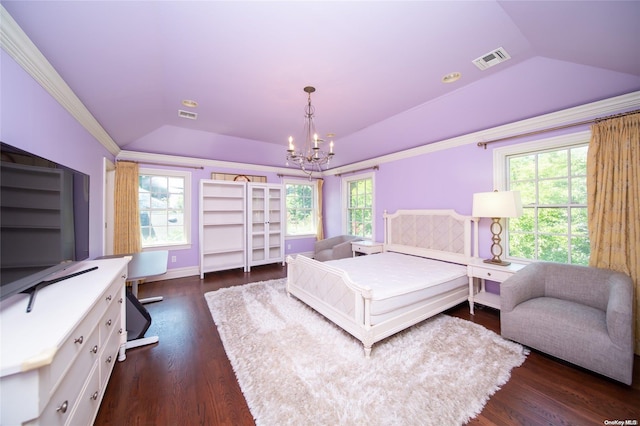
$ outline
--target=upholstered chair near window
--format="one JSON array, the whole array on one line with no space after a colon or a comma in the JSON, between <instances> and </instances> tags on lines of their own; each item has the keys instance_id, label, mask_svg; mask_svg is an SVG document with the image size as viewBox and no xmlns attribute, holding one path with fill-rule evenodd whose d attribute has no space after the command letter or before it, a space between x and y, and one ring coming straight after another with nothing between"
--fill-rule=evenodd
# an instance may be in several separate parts
<instances>
[{"instance_id":1,"label":"upholstered chair near window","mask_svg":"<svg viewBox=\"0 0 640 426\"><path fill-rule=\"evenodd\" d=\"M324 261L340 259L352 256L351 242L363 240L362 238L350 235L340 235L315 242L314 251L314 259L324 262Z\"/></svg>"},{"instance_id":2,"label":"upholstered chair near window","mask_svg":"<svg viewBox=\"0 0 640 426\"><path fill-rule=\"evenodd\" d=\"M501 284L501 333L504 337L624 383L631 384L634 358L633 303L633 288L631 278L624 274L600 268L544 262L529 264Z\"/></svg>"}]
</instances>

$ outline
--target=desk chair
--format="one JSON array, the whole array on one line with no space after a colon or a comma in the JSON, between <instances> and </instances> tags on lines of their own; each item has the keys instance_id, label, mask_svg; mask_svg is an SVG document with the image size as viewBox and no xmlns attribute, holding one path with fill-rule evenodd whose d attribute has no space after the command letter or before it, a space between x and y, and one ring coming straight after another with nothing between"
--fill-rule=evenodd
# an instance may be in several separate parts
<instances>
[{"instance_id":1,"label":"desk chair","mask_svg":"<svg viewBox=\"0 0 640 426\"><path fill-rule=\"evenodd\" d=\"M157 343L159 340L159 336L143 337L151 323L151 317L143 304L164 300L162 297L155 297L138 300L138 285L144 279L165 274L167 270L168 250L159 250L157 251L152 251L129 254L102 256L97 259L131 256L131 260L128 265L128 273L127 281L132 283L132 287L131 292L127 291L126 321L127 325L127 338L126 349Z\"/></svg>"}]
</instances>

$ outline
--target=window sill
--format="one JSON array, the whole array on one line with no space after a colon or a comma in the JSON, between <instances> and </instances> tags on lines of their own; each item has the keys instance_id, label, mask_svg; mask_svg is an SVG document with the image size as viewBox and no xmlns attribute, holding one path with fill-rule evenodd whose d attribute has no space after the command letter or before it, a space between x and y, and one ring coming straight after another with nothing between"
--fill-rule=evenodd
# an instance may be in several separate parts
<instances>
[{"instance_id":1,"label":"window sill","mask_svg":"<svg viewBox=\"0 0 640 426\"><path fill-rule=\"evenodd\" d=\"M169 250L188 250L192 248L192 245L189 243L182 243L184 244L163 245L143 246L141 251Z\"/></svg>"},{"instance_id":2,"label":"window sill","mask_svg":"<svg viewBox=\"0 0 640 426\"><path fill-rule=\"evenodd\" d=\"M294 235L285 235L285 239L289 240L298 239L303 239L316 238L316 234L298 234Z\"/></svg>"}]
</instances>

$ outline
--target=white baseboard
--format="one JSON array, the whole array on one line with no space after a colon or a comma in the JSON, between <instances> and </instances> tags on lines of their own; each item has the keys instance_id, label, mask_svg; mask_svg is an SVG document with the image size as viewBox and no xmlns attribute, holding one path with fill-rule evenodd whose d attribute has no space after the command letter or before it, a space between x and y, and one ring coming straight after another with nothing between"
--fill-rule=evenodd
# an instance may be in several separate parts
<instances>
[{"instance_id":1,"label":"white baseboard","mask_svg":"<svg viewBox=\"0 0 640 426\"><path fill-rule=\"evenodd\" d=\"M181 278L191 276L199 276L200 271L198 266L192 266L190 267L168 269L166 274L146 279L145 282L150 282L166 280L170 279Z\"/></svg>"},{"instance_id":2,"label":"white baseboard","mask_svg":"<svg viewBox=\"0 0 640 426\"><path fill-rule=\"evenodd\" d=\"M176 268L167 270L167 273L162 275L145 279L145 282L150 282L159 281L192 276L199 276L200 273L199 266L189 266L191 267ZM312 250L311 252L294 253L287 255L295 258L299 254L313 259L314 253Z\"/></svg>"}]
</instances>

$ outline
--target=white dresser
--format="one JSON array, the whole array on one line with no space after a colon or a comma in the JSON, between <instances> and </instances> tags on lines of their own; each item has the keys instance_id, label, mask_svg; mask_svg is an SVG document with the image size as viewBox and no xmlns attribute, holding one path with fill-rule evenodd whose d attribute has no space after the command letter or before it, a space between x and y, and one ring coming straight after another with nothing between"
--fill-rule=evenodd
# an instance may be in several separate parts
<instances>
[{"instance_id":1,"label":"white dresser","mask_svg":"<svg viewBox=\"0 0 640 426\"><path fill-rule=\"evenodd\" d=\"M5 425L90 425L94 421L110 376L119 352L123 360L126 341L125 300L125 284L130 257L82 262L81 270L99 266L96 270L51 285L40 290L37 294L32 312L26 313L28 296L20 294L3 301L0 307L0 424Z\"/></svg>"}]
</instances>

